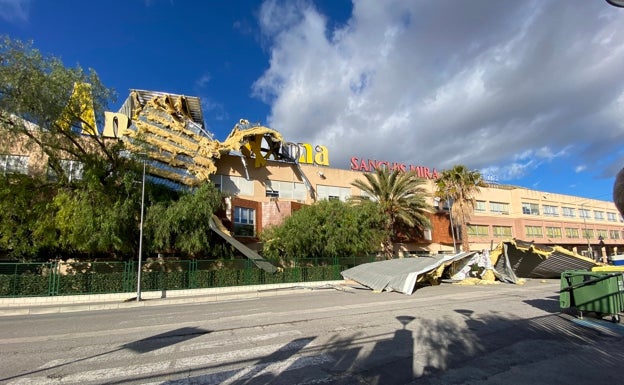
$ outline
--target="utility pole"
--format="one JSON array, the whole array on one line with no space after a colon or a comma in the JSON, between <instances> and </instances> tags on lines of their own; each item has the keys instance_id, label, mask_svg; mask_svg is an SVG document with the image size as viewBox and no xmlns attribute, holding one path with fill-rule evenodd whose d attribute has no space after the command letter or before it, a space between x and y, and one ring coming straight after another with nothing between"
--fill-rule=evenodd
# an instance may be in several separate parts
<instances>
[{"instance_id":1,"label":"utility pole","mask_svg":"<svg viewBox=\"0 0 624 385\"><path fill-rule=\"evenodd\" d=\"M141 282L142 260L142 253L143 231L144 207L144 203L146 166L146 160L144 157L143 162L142 187L141 196L141 203L140 226L140 235L139 244L138 261L137 284L137 293L136 300L137 302L141 300Z\"/></svg>"}]
</instances>

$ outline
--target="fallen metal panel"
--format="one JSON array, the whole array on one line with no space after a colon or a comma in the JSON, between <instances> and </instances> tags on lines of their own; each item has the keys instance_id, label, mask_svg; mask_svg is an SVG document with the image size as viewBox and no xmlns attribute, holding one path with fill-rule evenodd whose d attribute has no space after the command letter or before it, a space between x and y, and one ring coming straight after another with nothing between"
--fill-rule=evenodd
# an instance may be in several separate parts
<instances>
[{"instance_id":1,"label":"fallen metal panel","mask_svg":"<svg viewBox=\"0 0 624 385\"><path fill-rule=\"evenodd\" d=\"M426 256L414 258L402 258L370 263L359 265L341 272L341 275L346 279L352 280L370 288L375 291L395 291L409 295L413 294L415 285L419 276L435 270L443 264L460 258L459 254L457 255L442 255Z\"/></svg>"},{"instance_id":2,"label":"fallen metal panel","mask_svg":"<svg viewBox=\"0 0 624 385\"><path fill-rule=\"evenodd\" d=\"M511 264L508 257L508 251L509 245L505 243L501 243L498 248L494 251L489 255L493 255L494 252L498 252L498 257L494 266L494 271L495 277L499 280L503 282L510 283L514 283L514 284L518 282L518 278L514 272Z\"/></svg>"},{"instance_id":3,"label":"fallen metal panel","mask_svg":"<svg viewBox=\"0 0 624 385\"><path fill-rule=\"evenodd\" d=\"M542 262L531 272L531 276L537 278L559 278L562 272L569 270L590 270L598 264L595 261L581 257L574 257L560 252L554 251L547 259Z\"/></svg>"},{"instance_id":4,"label":"fallen metal panel","mask_svg":"<svg viewBox=\"0 0 624 385\"><path fill-rule=\"evenodd\" d=\"M257 253L246 246L242 243L237 240L220 229L217 225L214 218L210 218L209 225L212 230L248 258L259 268L270 273L273 273L277 271L277 267L276 267Z\"/></svg>"},{"instance_id":5,"label":"fallen metal panel","mask_svg":"<svg viewBox=\"0 0 624 385\"><path fill-rule=\"evenodd\" d=\"M498 258L494 265L497 278L506 281L517 282L517 278L559 278L562 272L568 270L591 270L593 267L601 265L589 258L574 253L559 246L534 245L533 243L515 240L500 243L493 253L495 252Z\"/></svg>"}]
</instances>

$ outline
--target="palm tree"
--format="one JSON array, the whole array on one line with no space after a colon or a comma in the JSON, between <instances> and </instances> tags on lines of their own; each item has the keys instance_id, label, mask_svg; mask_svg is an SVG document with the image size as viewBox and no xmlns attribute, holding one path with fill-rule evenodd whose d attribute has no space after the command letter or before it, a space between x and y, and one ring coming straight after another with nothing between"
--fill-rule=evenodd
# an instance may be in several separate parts
<instances>
[{"instance_id":1,"label":"palm tree","mask_svg":"<svg viewBox=\"0 0 624 385\"><path fill-rule=\"evenodd\" d=\"M467 225L474 210L475 202L475 196L480 192L480 187L484 187L485 183L482 176L479 171L473 170L468 170L466 166L462 165L456 165L451 169L447 170L443 170L440 176L436 182L437 188L435 195L443 199L452 199L453 203L450 212L452 223L460 227L462 236L462 251L470 251L469 241L467 234Z\"/></svg>"},{"instance_id":2,"label":"palm tree","mask_svg":"<svg viewBox=\"0 0 624 385\"><path fill-rule=\"evenodd\" d=\"M386 236L383 242L383 252L387 259L391 259L394 255L393 241L396 234L396 226L401 225L421 229L430 228L430 221L426 214L430 208L425 199L429 195L423 186L425 180L419 177L413 172L404 172L397 170L391 172L385 168L378 168L375 173L364 173L365 180L357 180L351 184L362 190L365 195L350 198L356 202L369 199L375 200L386 219L384 225Z\"/></svg>"}]
</instances>

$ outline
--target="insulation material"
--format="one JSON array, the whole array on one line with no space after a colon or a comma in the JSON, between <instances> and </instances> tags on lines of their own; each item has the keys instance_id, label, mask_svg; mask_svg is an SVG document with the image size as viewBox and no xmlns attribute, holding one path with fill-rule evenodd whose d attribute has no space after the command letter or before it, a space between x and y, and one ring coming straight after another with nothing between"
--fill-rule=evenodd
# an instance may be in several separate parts
<instances>
[{"instance_id":1,"label":"insulation material","mask_svg":"<svg viewBox=\"0 0 624 385\"><path fill-rule=\"evenodd\" d=\"M241 119L224 142L214 140L198 127L198 123L194 119L193 112L186 97L177 95L132 91L129 104L133 114L131 124L122 137L130 151L137 153L145 153L149 160L150 174L186 186L194 186L208 180L217 170L215 162L221 155L234 151L240 151L245 157L253 158L255 167L263 167L270 157L278 158L278 151L283 140L282 136L276 131L263 126L251 124ZM265 142L269 150L262 147Z\"/></svg>"},{"instance_id":2,"label":"insulation material","mask_svg":"<svg viewBox=\"0 0 624 385\"><path fill-rule=\"evenodd\" d=\"M485 250L483 253L475 253L471 258L465 258L458 262L460 265L459 269L451 276L451 279L460 281L469 278L477 278L481 280L494 278L493 270L494 268L489 257L489 251Z\"/></svg>"},{"instance_id":3,"label":"insulation material","mask_svg":"<svg viewBox=\"0 0 624 385\"><path fill-rule=\"evenodd\" d=\"M474 252L465 252L454 255L436 255L423 257L398 259L369 263L353 267L342 272L343 278L351 280L377 291L395 291L407 294L413 294L416 283L436 284L443 276L449 277L456 283L466 285L489 284L500 282L519 284L523 284L526 278L559 278L564 270L590 270L594 267L601 265L593 260L571 252L559 246L550 247L537 245L517 240L512 241L502 242L492 251Z\"/></svg>"}]
</instances>

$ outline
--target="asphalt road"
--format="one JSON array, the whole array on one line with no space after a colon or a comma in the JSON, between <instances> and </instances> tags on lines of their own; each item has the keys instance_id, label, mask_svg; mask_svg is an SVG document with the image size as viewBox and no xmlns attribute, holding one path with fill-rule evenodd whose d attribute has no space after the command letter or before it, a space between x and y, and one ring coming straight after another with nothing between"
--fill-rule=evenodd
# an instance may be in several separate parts
<instances>
[{"instance_id":1,"label":"asphalt road","mask_svg":"<svg viewBox=\"0 0 624 385\"><path fill-rule=\"evenodd\" d=\"M624 375L623 325L586 317L582 320L559 311L558 281L533 280L524 285L463 286L447 284L419 289L411 296L394 293L375 293L362 289L295 291L288 295L218 302L169 305L100 311L1 317L0 322L0 383L5 384L422 384L570 384L622 383Z\"/></svg>"}]
</instances>

